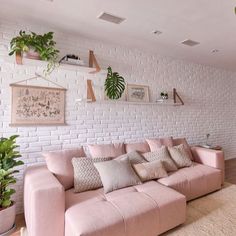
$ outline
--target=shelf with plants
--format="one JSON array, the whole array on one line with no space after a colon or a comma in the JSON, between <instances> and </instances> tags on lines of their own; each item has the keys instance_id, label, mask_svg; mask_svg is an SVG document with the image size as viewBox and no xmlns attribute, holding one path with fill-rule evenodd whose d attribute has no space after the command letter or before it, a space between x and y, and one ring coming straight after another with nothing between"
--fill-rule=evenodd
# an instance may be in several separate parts
<instances>
[{"instance_id":1,"label":"shelf with plants","mask_svg":"<svg viewBox=\"0 0 236 236\"><path fill-rule=\"evenodd\" d=\"M74 70L79 71L91 73L97 73L101 71L101 69L92 50L89 50L89 62L88 66L85 66L74 64L59 63L59 51L56 47L56 43L53 38L53 32L49 32L42 35L37 34L33 32L28 33L21 30L19 33L19 35L13 38L10 43L10 49L9 56L15 55L15 62L19 65L25 64L26 65L31 65L33 66L38 65L46 68L44 71L45 76L49 75L53 70L59 67L62 69ZM3 59L6 62L13 63L14 59L7 57ZM95 68L92 67L95 66Z\"/></svg>"}]
</instances>

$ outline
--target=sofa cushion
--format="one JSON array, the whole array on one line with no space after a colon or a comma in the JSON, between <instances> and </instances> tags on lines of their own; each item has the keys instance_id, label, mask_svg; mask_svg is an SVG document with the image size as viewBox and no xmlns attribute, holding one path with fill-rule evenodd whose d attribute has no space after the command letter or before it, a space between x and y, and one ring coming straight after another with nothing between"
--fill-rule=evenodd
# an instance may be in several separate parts
<instances>
[{"instance_id":1,"label":"sofa cushion","mask_svg":"<svg viewBox=\"0 0 236 236\"><path fill-rule=\"evenodd\" d=\"M150 139L146 139L147 142L150 148L151 152L156 151L163 146L165 146L172 147L173 145L173 138L171 137L167 137L169 138L162 138Z\"/></svg>"},{"instance_id":2,"label":"sofa cushion","mask_svg":"<svg viewBox=\"0 0 236 236\"><path fill-rule=\"evenodd\" d=\"M66 150L54 151L42 153L45 158L48 169L53 173L64 187L66 189L73 187L74 183L74 174L73 170L72 161L71 163L73 157L87 157L82 146L81 148Z\"/></svg>"},{"instance_id":3,"label":"sofa cushion","mask_svg":"<svg viewBox=\"0 0 236 236\"><path fill-rule=\"evenodd\" d=\"M66 235L74 236L78 235L95 236L152 236L156 236L167 230L172 228L184 222L185 221L186 201L183 195L154 181L150 181L143 184L114 191L107 194L103 194L103 189L94 190L77 194L73 194L73 189L66 191L66 202L65 225Z\"/></svg>"},{"instance_id":4,"label":"sofa cushion","mask_svg":"<svg viewBox=\"0 0 236 236\"><path fill-rule=\"evenodd\" d=\"M113 144L98 144L88 145L88 148L92 158L103 157L110 157L114 158L119 156L125 154L124 145L123 143L117 143Z\"/></svg>"},{"instance_id":5,"label":"sofa cushion","mask_svg":"<svg viewBox=\"0 0 236 236\"><path fill-rule=\"evenodd\" d=\"M135 173L131 165L128 157L118 160L113 160L104 162L100 162L94 163L94 164L98 171L100 175L104 189L104 192L107 193L115 190L118 189L130 186L139 184L140 182L139 178L138 177Z\"/></svg>"},{"instance_id":6,"label":"sofa cushion","mask_svg":"<svg viewBox=\"0 0 236 236\"><path fill-rule=\"evenodd\" d=\"M132 152L128 153L127 153L116 158L114 159L117 160L121 160L128 157L131 164L131 165L138 164L142 163L147 162L143 157L142 155L135 151Z\"/></svg>"},{"instance_id":7,"label":"sofa cushion","mask_svg":"<svg viewBox=\"0 0 236 236\"><path fill-rule=\"evenodd\" d=\"M140 142L138 143L129 143L125 144L125 149L126 153L127 153L131 152L136 151L141 153L150 152L150 150L149 146L147 142Z\"/></svg>"},{"instance_id":8,"label":"sofa cushion","mask_svg":"<svg viewBox=\"0 0 236 236\"><path fill-rule=\"evenodd\" d=\"M84 191L96 189L102 187L102 182L99 174L95 166L94 167L94 163L99 162L108 161L112 159L110 158L73 158L72 161L73 166L74 170L74 186L75 192L82 192Z\"/></svg>"},{"instance_id":9,"label":"sofa cushion","mask_svg":"<svg viewBox=\"0 0 236 236\"><path fill-rule=\"evenodd\" d=\"M183 144L179 144L181 145L170 147L168 147L168 150L177 167L179 168L188 167L192 165L191 157L190 157Z\"/></svg>"},{"instance_id":10,"label":"sofa cushion","mask_svg":"<svg viewBox=\"0 0 236 236\"><path fill-rule=\"evenodd\" d=\"M150 180L156 179L168 176L168 175L161 161L157 160L157 161L142 163L138 164L134 164L133 167L135 171L143 183L144 182Z\"/></svg>"},{"instance_id":11,"label":"sofa cushion","mask_svg":"<svg viewBox=\"0 0 236 236\"><path fill-rule=\"evenodd\" d=\"M173 145L176 146L182 144L183 144L191 159L192 160L194 159L193 156L191 149L186 139L184 138L175 138L177 139L173 139Z\"/></svg>"},{"instance_id":12,"label":"sofa cushion","mask_svg":"<svg viewBox=\"0 0 236 236\"><path fill-rule=\"evenodd\" d=\"M146 160L150 162L158 160L162 161L163 164L167 172L174 171L176 171L178 169L175 164L171 158L167 149L167 147L163 146L156 151L145 153L144 152L143 156Z\"/></svg>"},{"instance_id":13,"label":"sofa cushion","mask_svg":"<svg viewBox=\"0 0 236 236\"><path fill-rule=\"evenodd\" d=\"M216 190L221 188L221 172L220 170L203 165L195 163L190 167L182 168L175 172L169 173L169 176L164 178L159 179L158 182L164 185L172 188L186 196L187 200L190 200L209 193Z\"/></svg>"}]
</instances>

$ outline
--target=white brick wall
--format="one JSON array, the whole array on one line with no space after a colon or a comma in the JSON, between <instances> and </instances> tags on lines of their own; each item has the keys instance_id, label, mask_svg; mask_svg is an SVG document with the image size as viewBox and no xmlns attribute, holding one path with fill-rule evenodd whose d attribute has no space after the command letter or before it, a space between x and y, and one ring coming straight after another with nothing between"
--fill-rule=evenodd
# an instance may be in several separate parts
<instances>
[{"instance_id":1,"label":"white brick wall","mask_svg":"<svg viewBox=\"0 0 236 236\"><path fill-rule=\"evenodd\" d=\"M23 208L22 200L23 196L23 180L22 175L25 168L30 165L44 161L40 152L45 151L72 148L89 143L105 143L121 141L129 142L142 140L146 137L161 136L171 136L186 137L191 144L204 143L206 133L211 133L212 144L218 144L224 147L226 158L232 158L236 156L236 126L235 122L236 114L235 104L236 98L236 73L231 72L164 57L143 52L138 50L96 41L77 36L64 34L48 27L42 27L21 22L10 22L5 19L0 19L0 136L8 136L16 133L20 135L19 142L22 159L25 163L18 175L19 180L16 186L17 194L14 196L17 202L17 211L21 212ZM35 61L29 65L20 66L5 61L7 53L4 45L8 45L12 36L17 34L20 29L28 29L38 32L46 32L52 29L56 32L55 36L62 54L71 53L83 55L87 54L87 49L93 49L100 64L105 68L110 65L124 76L127 82L132 83L145 84L150 86L151 99L155 100L161 90L171 91L173 87L176 87L186 104L180 107L172 107L152 105L135 105L118 103L106 104L99 103L89 104L75 104L75 98L85 97L86 79L92 79L95 87L97 97L102 97L103 91L102 85L105 77L105 73L93 75L73 69L58 68L51 76L52 80L67 88L66 118L67 126L27 127L9 127L10 119L10 91L9 84L33 76L36 71L42 73L44 64Z\"/></svg>"}]
</instances>

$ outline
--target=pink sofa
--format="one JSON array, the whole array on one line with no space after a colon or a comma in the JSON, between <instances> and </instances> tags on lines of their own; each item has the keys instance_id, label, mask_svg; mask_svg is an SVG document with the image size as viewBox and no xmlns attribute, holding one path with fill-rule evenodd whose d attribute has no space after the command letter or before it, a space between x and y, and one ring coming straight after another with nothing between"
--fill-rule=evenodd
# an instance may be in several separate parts
<instances>
[{"instance_id":1,"label":"pink sofa","mask_svg":"<svg viewBox=\"0 0 236 236\"><path fill-rule=\"evenodd\" d=\"M99 189L80 193L74 193L72 188L66 190L59 180L49 171L45 165L41 165L29 167L25 172L24 193L25 219L29 236L119 236L156 236L185 222L186 216L186 200L190 200L220 189L224 179L224 157L222 151L215 151L193 146L191 150L195 164L191 167L180 169L157 181L150 181L143 184L114 191L107 194L103 194L103 189ZM137 144L126 144L125 147L126 152L137 150L144 152L150 151L149 147L146 142ZM180 141L176 138L175 142L176 144Z\"/></svg>"}]
</instances>

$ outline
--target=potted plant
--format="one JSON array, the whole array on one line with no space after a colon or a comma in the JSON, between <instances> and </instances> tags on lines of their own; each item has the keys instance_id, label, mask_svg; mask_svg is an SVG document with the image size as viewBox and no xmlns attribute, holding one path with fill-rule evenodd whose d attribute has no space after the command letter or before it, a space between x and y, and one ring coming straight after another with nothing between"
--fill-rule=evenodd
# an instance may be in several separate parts
<instances>
[{"instance_id":1,"label":"potted plant","mask_svg":"<svg viewBox=\"0 0 236 236\"><path fill-rule=\"evenodd\" d=\"M15 135L8 138L0 138L0 220L1 224L0 225L0 235L4 234L3 235L14 227L15 217L16 214L15 209L15 203L11 199L12 194L16 191L12 188L12 184L16 183L16 179L14 176L14 174L20 171L14 169L15 167L23 164L23 162L16 159L22 156L20 154L16 149L18 147L15 143L18 136Z\"/></svg>"},{"instance_id":2,"label":"potted plant","mask_svg":"<svg viewBox=\"0 0 236 236\"><path fill-rule=\"evenodd\" d=\"M163 100L167 100L168 98L168 93L164 91L160 93L160 95Z\"/></svg>"},{"instance_id":3,"label":"potted plant","mask_svg":"<svg viewBox=\"0 0 236 236\"><path fill-rule=\"evenodd\" d=\"M105 81L105 91L108 98L113 99L117 99L121 98L122 95L125 89L125 81L123 77L118 74L120 73L116 72L113 72L111 67L109 66L107 70L108 70L107 77Z\"/></svg>"},{"instance_id":4,"label":"potted plant","mask_svg":"<svg viewBox=\"0 0 236 236\"><path fill-rule=\"evenodd\" d=\"M10 50L9 54L10 56L14 54L16 55L16 61L18 64L22 64L22 56L33 59L38 59L46 61L48 61L47 69L45 70L46 74L50 74L55 67L58 56L59 51L55 47L56 43L53 39L53 32L49 32L42 35L39 35L33 32L27 33L26 32L21 30L19 33L19 35L13 38L10 43Z\"/></svg>"}]
</instances>

